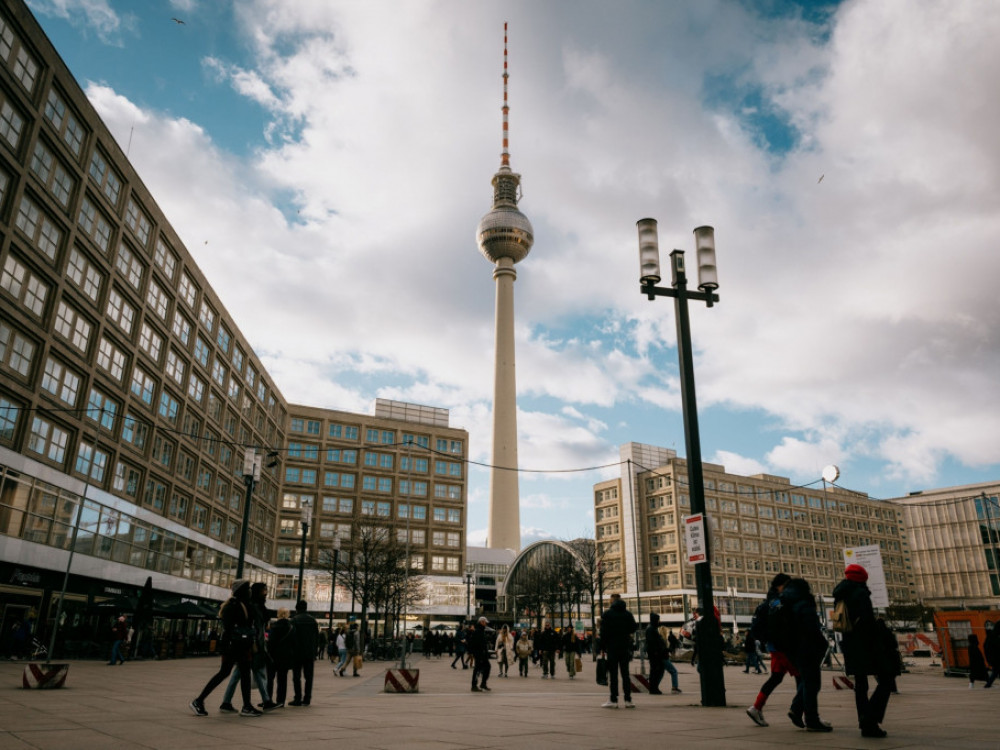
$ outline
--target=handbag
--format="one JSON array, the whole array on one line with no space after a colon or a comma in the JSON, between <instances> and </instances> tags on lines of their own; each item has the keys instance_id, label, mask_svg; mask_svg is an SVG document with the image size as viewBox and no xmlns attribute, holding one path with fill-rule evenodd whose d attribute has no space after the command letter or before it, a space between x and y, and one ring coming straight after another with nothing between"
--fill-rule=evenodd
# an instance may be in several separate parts
<instances>
[{"instance_id":1,"label":"handbag","mask_svg":"<svg viewBox=\"0 0 1000 750\"><path fill-rule=\"evenodd\" d=\"M600 685L608 685L608 673L606 657L599 657L596 663L596 682Z\"/></svg>"},{"instance_id":2,"label":"handbag","mask_svg":"<svg viewBox=\"0 0 1000 750\"><path fill-rule=\"evenodd\" d=\"M581 656L577 655L575 658L575 672L582 672L583 662Z\"/></svg>"},{"instance_id":3,"label":"handbag","mask_svg":"<svg viewBox=\"0 0 1000 750\"><path fill-rule=\"evenodd\" d=\"M353 670L357 671L361 669L363 665L363 657L359 654L354 656L353 665Z\"/></svg>"},{"instance_id":4,"label":"handbag","mask_svg":"<svg viewBox=\"0 0 1000 750\"><path fill-rule=\"evenodd\" d=\"M846 600L841 599L836 602L831 621L831 627L833 631L843 633L850 633L853 629L853 624L846 604Z\"/></svg>"}]
</instances>

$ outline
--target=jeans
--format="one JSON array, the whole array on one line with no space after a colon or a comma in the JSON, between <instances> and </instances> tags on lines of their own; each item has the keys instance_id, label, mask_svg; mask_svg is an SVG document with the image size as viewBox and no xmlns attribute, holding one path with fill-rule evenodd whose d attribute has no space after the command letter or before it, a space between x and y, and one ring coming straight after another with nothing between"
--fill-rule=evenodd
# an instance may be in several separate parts
<instances>
[{"instance_id":1,"label":"jeans","mask_svg":"<svg viewBox=\"0 0 1000 750\"><path fill-rule=\"evenodd\" d=\"M519 672L521 676L527 677L529 669L528 664L529 657L518 657L519 668Z\"/></svg>"},{"instance_id":2,"label":"jeans","mask_svg":"<svg viewBox=\"0 0 1000 750\"><path fill-rule=\"evenodd\" d=\"M649 675L648 679L650 692L655 694L660 691L660 683L663 677L665 671L667 660L663 659L650 658Z\"/></svg>"},{"instance_id":3,"label":"jeans","mask_svg":"<svg viewBox=\"0 0 1000 750\"><path fill-rule=\"evenodd\" d=\"M313 684L314 668L314 661L310 659L295 661L292 669L293 673L293 688L295 701L301 701L307 704L311 702L311 696ZM304 693L302 686L302 679L303 675L305 680Z\"/></svg>"},{"instance_id":4,"label":"jeans","mask_svg":"<svg viewBox=\"0 0 1000 750\"><path fill-rule=\"evenodd\" d=\"M859 724L863 727L881 724L884 718L893 683L892 676L875 676L877 686L869 698L868 693L869 684L867 675L854 675L855 689L855 700Z\"/></svg>"},{"instance_id":5,"label":"jeans","mask_svg":"<svg viewBox=\"0 0 1000 750\"><path fill-rule=\"evenodd\" d=\"M248 651L240 653L226 653L222 656L222 660L219 671L210 679L197 698L197 702L203 702L212 691L228 677L235 667L240 667L240 685L244 708L252 705L250 693L251 683L250 675L252 671L252 654Z\"/></svg>"},{"instance_id":6,"label":"jeans","mask_svg":"<svg viewBox=\"0 0 1000 750\"><path fill-rule=\"evenodd\" d=\"M663 669L671 675L671 685L672 689L678 689L678 673L669 656L663 660Z\"/></svg>"},{"instance_id":7,"label":"jeans","mask_svg":"<svg viewBox=\"0 0 1000 750\"><path fill-rule=\"evenodd\" d=\"M252 677L261 696L263 702L270 703L270 692L268 688L266 666L261 666L260 668L252 670ZM237 666L231 676L223 697L223 703L231 703L237 686L241 679L241 668Z\"/></svg>"},{"instance_id":8,"label":"jeans","mask_svg":"<svg viewBox=\"0 0 1000 750\"><path fill-rule=\"evenodd\" d=\"M477 675L479 678L479 686L486 686L491 670L491 664L488 655L476 655L474 658L474 667L472 675L472 685L474 688L477 684Z\"/></svg>"},{"instance_id":9,"label":"jeans","mask_svg":"<svg viewBox=\"0 0 1000 750\"><path fill-rule=\"evenodd\" d=\"M555 676L555 651L541 651L541 657L543 672L543 676L548 675Z\"/></svg>"},{"instance_id":10,"label":"jeans","mask_svg":"<svg viewBox=\"0 0 1000 750\"><path fill-rule=\"evenodd\" d=\"M123 663L125 659L122 655L121 650L122 644L126 641L122 640L115 640L113 644L111 656L109 664L115 664L119 662Z\"/></svg>"},{"instance_id":11,"label":"jeans","mask_svg":"<svg viewBox=\"0 0 1000 750\"><path fill-rule=\"evenodd\" d=\"M348 659L348 652L346 648L342 648L338 650L340 660L334 668L338 672L346 668L346 666Z\"/></svg>"},{"instance_id":12,"label":"jeans","mask_svg":"<svg viewBox=\"0 0 1000 750\"><path fill-rule=\"evenodd\" d=\"M619 691L619 674L621 675L624 698L625 702L631 702L631 681L629 671L629 662L630 658L628 653L619 653L607 652L607 662L610 692L610 698L612 702L617 702Z\"/></svg>"},{"instance_id":13,"label":"jeans","mask_svg":"<svg viewBox=\"0 0 1000 750\"><path fill-rule=\"evenodd\" d=\"M806 726L815 725L820 721L818 709L818 695L821 685L821 658L805 657L796 659L793 663L799 674L796 678L797 691L791 705L791 712L797 715L804 715Z\"/></svg>"}]
</instances>

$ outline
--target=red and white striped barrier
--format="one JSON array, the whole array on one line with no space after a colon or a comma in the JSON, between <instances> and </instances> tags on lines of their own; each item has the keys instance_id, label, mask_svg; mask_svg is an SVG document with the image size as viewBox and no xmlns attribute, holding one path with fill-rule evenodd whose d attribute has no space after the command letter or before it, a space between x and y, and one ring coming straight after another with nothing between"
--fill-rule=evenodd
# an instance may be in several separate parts
<instances>
[{"instance_id":1,"label":"red and white striped barrier","mask_svg":"<svg viewBox=\"0 0 1000 750\"><path fill-rule=\"evenodd\" d=\"M23 672L22 683L23 688L50 689L61 688L65 683L68 673L69 664L47 664L31 662L26 665Z\"/></svg>"},{"instance_id":2,"label":"red and white striped barrier","mask_svg":"<svg viewBox=\"0 0 1000 750\"><path fill-rule=\"evenodd\" d=\"M854 684L852 680L845 675L835 675L832 679L834 688L838 690L844 689L853 690L854 688Z\"/></svg>"},{"instance_id":3,"label":"red and white striped barrier","mask_svg":"<svg viewBox=\"0 0 1000 750\"><path fill-rule=\"evenodd\" d=\"M648 677L645 675L638 673L633 673L631 676L631 693L649 693L650 689Z\"/></svg>"},{"instance_id":4,"label":"red and white striped barrier","mask_svg":"<svg viewBox=\"0 0 1000 750\"><path fill-rule=\"evenodd\" d=\"M384 692L389 693L415 693L419 692L419 669L387 669L385 675Z\"/></svg>"}]
</instances>

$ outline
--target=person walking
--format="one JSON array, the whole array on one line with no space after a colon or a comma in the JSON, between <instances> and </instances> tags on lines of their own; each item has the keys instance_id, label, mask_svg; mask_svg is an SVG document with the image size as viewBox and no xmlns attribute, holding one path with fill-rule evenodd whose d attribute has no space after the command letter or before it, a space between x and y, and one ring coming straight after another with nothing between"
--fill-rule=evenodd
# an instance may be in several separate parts
<instances>
[{"instance_id":1,"label":"person walking","mask_svg":"<svg viewBox=\"0 0 1000 750\"><path fill-rule=\"evenodd\" d=\"M977 634L969 634L968 639L969 686L972 689L976 680L989 682L986 664L983 654L979 646L979 640Z\"/></svg>"},{"instance_id":2,"label":"person walking","mask_svg":"<svg viewBox=\"0 0 1000 750\"><path fill-rule=\"evenodd\" d=\"M508 678L509 676L509 666L515 661L516 657L514 638L509 630L507 625L503 625L497 637L495 644L495 649L498 668L498 676Z\"/></svg>"},{"instance_id":3,"label":"person walking","mask_svg":"<svg viewBox=\"0 0 1000 750\"><path fill-rule=\"evenodd\" d=\"M347 653L352 665L353 677L359 677L358 671L357 658L361 653L361 643L357 623L351 623L345 639ZM338 671L339 676L343 677L346 669L346 663Z\"/></svg>"},{"instance_id":4,"label":"person walking","mask_svg":"<svg viewBox=\"0 0 1000 750\"><path fill-rule=\"evenodd\" d=\"M551 623L546 621L543 628L536 641L543 670L542 678L555 679L555 665L556 653L559 647L559 637L555 632Z\"/></svg>"},{"instance_id":5,"label":"person walking","mask_svg":"<svg viewBox=\"0 0 1000 750\"><path fill-rule=\"evenodd\" d=\"M786 674L791 674L794 679L799 674L783 652L778 649L768 633L769 612L772 604L778 600L783 589L791 579L790 575L779 573L773 578L765 599L756 609L752 619L750 630L751 636L765 645L766 650L770 653L770 675L760 689L753 705L746 710L747 715L758 725L764 727L769 726L763 715L763 709L770 695L783 680Z\"/></svg>"},{"instance_id":6,"label":"person walking","mask_svg":"<svg viewBox=\"0 0 1000 750\"><path fill-rule=\"evenodd\" d=\"M488 621L486 617L480 617L469 636L467 640L467 648L474 663L471 688L471 692L492 691L487 685L491 668L489 657L487 627ZM479 683L477 687L477 677Z\"/></svg>"},{"instance_id":7,"label":"person walking","mask_svg":"<svg viewBox=\"0 0 1000 750\"><path fill-rule=\"evenodd\" d=\"M346 666L348 658L347 637L344 627L340 626L337 630L335 641L337 652L339 657L339 661L334 668L334 674L338 676L342 676Z\"/></svg>"},{"instance_id":8,"label":"person walking","mask_svg":"<svg viewBox=\"0 0 1000 750\"><path fill-rule=\"evenodd\" d=\"M267 673L268 659L265 631L269 616L266 606L267 586L265 582L255 582L251 587L250 609L255 631L255 639L252 656L252 676L262 700L260 707L266 712L278 707L272 700ZM237 664L225 690L220 711L227 713L236 713L237 709L231 704L237 685L241 678L241 667Z\"/></svg>"},{"instance_id":9,"label":"person walking","mask_svg":"<svg viewBox=\"0 0 1000 750\"><path fill-rule=\"evenodd\" d=\"M267 650L269 658L269 680L268 685L269 693L274 696L275 708L284 707L287 695L288 673L293 663L293 648L294 628L290 620L290 611L286 608L280 608L277 613L277 618L271 625L267 642Z\"/></svg>"},{"instance_id":10,"label":"person walking","mask_svg":"<svg viewBox=\"0 0 1000 750\"><path fill-rule=\"evenodd\" d=\"M988 631L983 644L983 649L985 658L991 669L989 676L983 688L991 688L1000 671L1000 622L991 622L992 627Z\"/></svg>"},{"instance_id":11,"label":"person walking","mask_svg":"<svg viewBox=\"0 0 1000 750\"><path fill-rule=\"evenodd\" d=\"M665 672L665 663L669 657L668 647L660 632L659 624L660 618L659 613L650 613L650 623L645 630L646 655L649 660L649 693L653 695L661 695L660 684Z\"/></svg>"},{"instance_id":12,"label":"person walking","mask_svg":"<svg viewBox=\"0 0 1000 750\"><path fill-rule=\"evenodd\" d=\"M864 567L852 563L845 568L844 579L833 589L834 609L842 602L846 609L849 626L842 634L842 647L846 673L854 677L855 704L862 737L880 738L888 735L881 727L896 677L899 671L896 647L888 653L886 638L887 628L876 621L871 599L871 592L867 586L868 574ZM868 695L868 675L874 675L877 684L872 694Z\"/></svg>"},{"instance_id":13,"label":"person walking","mask_svg":"<svg viewBox=\"0 0 1000 750\"><path fill-rule=\"evenodd\" d=\"M120 616L116 621L112 627L113 639L113 643L110 660L107 665L124 664L125 660L122 651L128 637L128 627L125 616Z\"/></svg>"},{"instance_id":14,"label":"person walking","mask_svg":"<svg viewBox=\"0 0 1000 750\"><path fill-rule=\"evenodd\" d=\"M624 704L626 708L634 708L631 698L631 682L629 672L629 662L631 658L633 634L637 631L637 622L617 592L610 595L610 607L603 613L600 626L600 653L606 659L609 677L610 699L601 706L605 708L617 709L619 690L618 679L620 674L623 684Z\"/></svg>"},{"instance_id":15,"label":"person walking","mask_svg":"<svg viewBox=\"0 0 1000 750\"><path fill-rule=\"evenodd\" d=\"M534 648L532 643L528 638L528 632L523 630L515 646L515 649L518 660L519 673L521 677L528 677L528 662Z\"/></svg>"},{"instance_id":16,"label":"person walking","mask_svg":"<svg viewBox=\"0 0 1000 750\"><path fill-rule=\"evenodd\" d=\"M308 605L306 601L301 600L296 603L296 613L291 619L291 624L294 629L292 640L292 663L294 699L288 704L291 706L309 706L311 702L315 660L319 635L319 628L316 619L307 612ZM304 689L302 684L304 677Z\"/></svg>"},{"instance_id":17,"label":"person walking","mask_svg":"<svg viewBox=\"0 0 1000 750\"><path fill-rule=\"evenodd\" d=\"M813 732L832 732L831 724L820 719L818 708L818 694L821 688L821 664L828 647L828 643L819 620L815 599L808 581L802 578L792 578L784 588L780 597L781 607L790 609L789 617L794 636L785 647L788 655L798 673L796 695L789 710L789 717L794 724Z\"/></svg>"},{"instance_id":18,"label":"person walking","mask_svg":"<svg viewBox=\"0 0 1000 750\"><path fill-rule=\"evenodd\" d=\"M224 627L223 638L222 661L219 671L212 676L201 692L189 705L197 716L208 716L203 702L211 692L229 676L235 666L239 666L241 670L240 684L243 704L240 717L257 717L263 714L252 705L250 696L253 647L256 637L250 604L250 581L239 579L232 584L232 596L221 606L220 615Z\"/></svg>"},{"instance_id":19,"label":"person walking","mask_svg":"<svg viewBox=\"0 0 1000 750\"><path fill-rule=\"evenodd\" d=\"M468 632L465 626L459 625L456 629L454 638L455 644L455 657L451 663L451 668L456 669L455 663L460 661L463 669L469 669L466 660L466 644Z\"/></svg>"},{"instance_id":20,"label":"person walking","mask_svg":"<svg viewBox=\"0 0 1000 750\"><path fill-rule=\"evenodd\" d=\"M679 694L683 691L679 688L678 679L678 672L672 661L673 651L670 647L670 642L669 637L674 633L665 626L661 625L659 628L660 635L667 647L666 655L663 660L663 665L665 672L670 674L671 680L671 694Z\"/></svg>"},{"instance_id":21,"label":"person walking","mask_svg":"<svg viewBox=\"0 0 1000 750\"><path fill-rule=\"evenodd\" d=\"M745 666L744 673L748 674L751 668L755 669L757 674L762 674L760 659L758 653L758 643L749 630L748 630L745 636L743 644L743 650L745 654Z\"/></svg>"},{"instance_id":22,"label":"person walking","mask_svg":"<svg viewBox=\"0 0 1000 750\"><path fill-rule=\"evenodd\" d=\"M570 679L574 679L577 672L577 660L581 658L583 642L577 635L573 628L569 627L565 631L561 640L561 651L567 670Z\"/></svg>"}]
</instances>

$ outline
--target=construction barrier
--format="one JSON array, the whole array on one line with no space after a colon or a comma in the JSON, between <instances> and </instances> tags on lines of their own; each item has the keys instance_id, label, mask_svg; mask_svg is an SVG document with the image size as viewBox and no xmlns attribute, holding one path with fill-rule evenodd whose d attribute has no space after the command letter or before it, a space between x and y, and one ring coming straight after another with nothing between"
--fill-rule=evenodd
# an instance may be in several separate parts
<instances>
[{"instance_id":1,"label":"construction barrier","mask_svg":"<svg viewBox=\"0 0 1000 750\"><path fill-rule=\"evenodd\" d=\"M384 692L389 693L415 693L419 692L419 669L387 669L385 675Z\"/></svg>"},{"instance_id":2,"label":"construction barrier","mask_svg":"<svg viewBox=\"0 0 1000 750\"><path fill-rule=\"evenodd\" d=\"M648 677L646 675L638 673L633 673L631 676L631 692L640 694L645 693L649 693L650 689Z\"/></svg>"},{"instance_id":3,"label":"construction barrier","mask_svg":"<svg viewBox=\"0 0 1000 750\"><path fill-rule=\"evenodd\" d=\"M65 683L68 673L69 664L48 664L33 662L26 664L23 672L22 683L22 688L50 689L61 688Z\"/></svg>"},{"instance_id":4,"label":"construction barrier","mask_svg":"<svg viewBox=\"0 0 1000 750\"><path fill-rule=\"evenodd\" d=\"M834 688L838 690L845 689L852 690L854 689L854 685L851 679L845 675L835 675L832 679Z\"/></svg>"}]
</instances>

